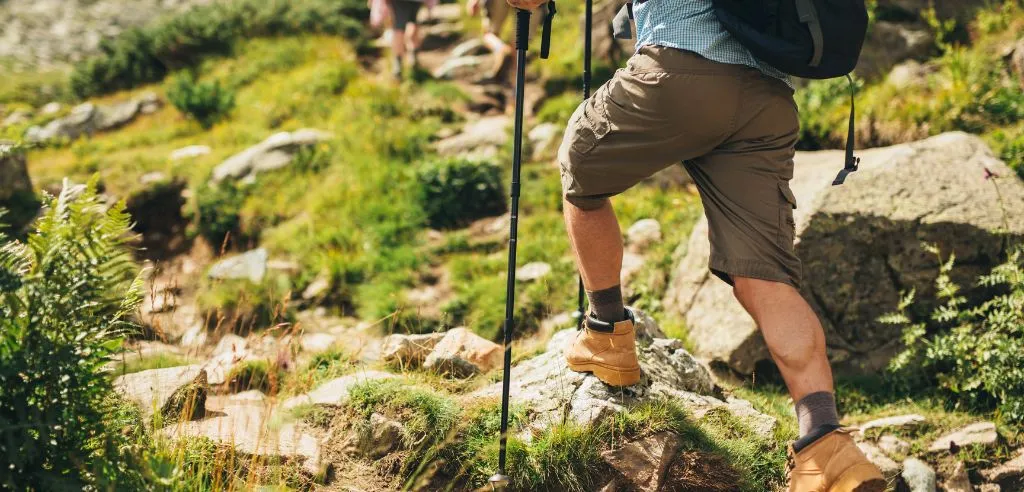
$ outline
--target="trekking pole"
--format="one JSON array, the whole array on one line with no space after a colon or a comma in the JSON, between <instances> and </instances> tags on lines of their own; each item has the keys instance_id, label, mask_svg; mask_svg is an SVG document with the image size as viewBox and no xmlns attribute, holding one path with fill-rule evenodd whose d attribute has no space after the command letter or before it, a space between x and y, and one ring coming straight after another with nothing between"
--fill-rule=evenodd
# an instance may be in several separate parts
<instances>
[{"instance_id":1,"label":"trekking pole","mask_svg":"<svg viewBox=\"0 0 1024 492\"><path fill-rule=\"evenodd\" d=\"M530 11L516 9L516 46L517 54L515 100L514 139L512 177L510 191L511 200L509 246L506 293L505 318L503 328L504 355L498 473L489 478L492 489L504 489L509 483L509 478L506 473L507 441L509 419L510 377L512 354L511 346L514 323L514 306L518 221L524 113L526 55L530 28ZM555 10L554 0L547 3L547 14L545 18L541 54L541 58L547 58L550 45L550 29Z\"/></svg>"},{"instance_id":2,"label":"trekking pole","mask_svg":"<svg viewBox=\"0 0 1024 492\"><path fill-rule=\"evenodd\" d=\"M591 72L592 32L593 0L585 0L584 47L583 84L583 98L584 102L588 100L590 96ZM578 310L574 313L577 323L577 330L582 329L585 311L585 289L581 273L578 277Z\"/></svg>"}]
</instances>

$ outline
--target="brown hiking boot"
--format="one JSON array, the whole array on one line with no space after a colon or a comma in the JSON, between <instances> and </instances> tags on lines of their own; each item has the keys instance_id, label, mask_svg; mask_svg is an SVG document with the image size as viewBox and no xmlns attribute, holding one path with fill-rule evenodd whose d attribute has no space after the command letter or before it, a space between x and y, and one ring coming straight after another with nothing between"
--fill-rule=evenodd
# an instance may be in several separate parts
<instances>
[{"instance_id":1,"label":"brown hiking boot","mask_svg":"<svg viewBox=\"0 0 1024 492\"><path fill-rule=\"evenodd\" d=\"M640 381L640 367L637 359L633 316L630 311L629 319L613 324L605 323L588 316L583 327L577 334L576 339L564 350L569 369L578 372L590 372L606 384L617 387L634 385Z\"/></svg>"},{"instance_id":2,"label":"brown hiking boot","mask_svg":"<svg viewBox=\"0 0 1024 492\"><path fill-rule=\"evenodd\" d=\"M879 469L870 462L851 437L852 429L840 428L820 438L796 454L790 445L789 452L790 469L788 473L789 481L789 492L885 492L886 483Z\"/></svg>"}]
</instances>

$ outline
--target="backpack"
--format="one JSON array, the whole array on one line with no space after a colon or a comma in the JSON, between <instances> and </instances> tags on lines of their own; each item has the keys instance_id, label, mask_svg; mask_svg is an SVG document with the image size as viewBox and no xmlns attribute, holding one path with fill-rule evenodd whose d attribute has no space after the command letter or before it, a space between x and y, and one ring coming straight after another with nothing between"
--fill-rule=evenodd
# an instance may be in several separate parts
<instances>
[{"instance_id":1,"label":"backpack","mask_svg":"<svg viewBox=\"0 0 1024 492\"><path fill-rule=\"evenodd\" d=\"M855 116L854 94L855 88L850 74L856 65L865 39L868 23L868 16L864 0L712 0L716 15L724 27L757 58L788 74L803 78L822 79L847 76L851 89L851 107L844 168L832 183L840 186L849 174L857 170L860 159L854 156Z\"/></svg>"}]
</instances>

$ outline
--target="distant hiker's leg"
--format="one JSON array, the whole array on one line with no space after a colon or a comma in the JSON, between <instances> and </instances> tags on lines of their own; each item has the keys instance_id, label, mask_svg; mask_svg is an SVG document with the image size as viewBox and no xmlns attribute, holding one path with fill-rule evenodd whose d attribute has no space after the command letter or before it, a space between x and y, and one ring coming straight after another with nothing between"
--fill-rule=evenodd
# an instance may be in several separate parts
<instances>
[{"instance_id":1,"label":"distant hiker's leg","mask_svg":"<svg viewBox=\"0 0 1024 492\"><path fill-rule=\"evenodd\" d=\"M733 277L735 294L738 300L751 315L760 328L768 348L785 381L794 402L799 402L807 396L819 392L834 393L831 367L826 355L824 333L818 317L796 289L784 283L741 277ZM801 435L806 434L810 429L801 427ZM838 420L821 424L838 424ZM835 415L833 399L831 415ZM807 423L814 419L804 418Z\"/></svg>"},{"instance_id":2,"label":"distant hiker's leg","mask_svg":"<svg viewBox=\"0 0 1024 492\"><path fill-rule=\"evenodd\" d=\"M405 33L405 40L408 51L408 55L407 57L409 65L415 68L418 64L417 54L422 40L420 36L418 23L411 22L406 26Z\"/></svg>"},{"instance_id":3,"label":"distant hiker's leg","mask_svg":"<svg viewBox=\"0 0 1024 492\"><path fill-rule=\"evenodd\" d=\"M401 28L396 27L391 30L391 36L392 62L391 71L393 76L400 78L402 74L402 62L406 47L405 42L404 34Z\"/></svg>"},{"instance_id":4,"label":"distant hiker's leg","mask_svg":"<svg viewBox=\"0 0 1024 492\"><path fill-rule=\"evenodd\" d=\"M483 0L484 16L484 33L482 37L483 45L493 54L494 62L491 72L486 79L496 79L505 75L512 65L514 48L503 40L501 36L503 27L511 11L505 0Z\"/></svg>"}]
</instances>

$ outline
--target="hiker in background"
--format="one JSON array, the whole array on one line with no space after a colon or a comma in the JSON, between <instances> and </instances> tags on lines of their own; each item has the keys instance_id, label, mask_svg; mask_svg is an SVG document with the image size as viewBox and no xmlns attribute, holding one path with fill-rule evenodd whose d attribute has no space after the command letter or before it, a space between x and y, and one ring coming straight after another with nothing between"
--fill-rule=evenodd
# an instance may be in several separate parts
<instances>
[{"instance_id":1,"label":"hiker in background","mask_svg":"<svg viewBox=\"0 0 1024 492\"><path fill-rule=\"evenodd\" d=\"M840 428L833 380L821 321L800 293L801 265L794 248L795 228L793 210L798 205L790 188L800 124L792 84L786 74L755 57L717 18L713 0L646 0L632 5L637 34L637 49L626 66L577 108L569 120L558 155L562 178L565 222L590 304L582 328L564 353L570 370L592 373L608 385L618 387L636 385L642 377L635 346L634 314L624 306L620 282L623 257L623 237L610 198L669 166L683 161L700 194L709 226L710 271L732 287L735 296L756 322L794 400L800 436L791 446L790 492L882 492L886 485L879 471L856 445L849 429ZM507 0L513 8L534 9L544 0Z\"/></svg>"},{"instance_id":2,"label":"hiker in background","mask_svg":"<svg viewBox=\"0 0 1024 492\"><path fill-rule=\"evenodd\" d=\"M514 50L510 43L503 41L502 32L507 18L515 18L510 14L514 11L505 0L468 0L467 7L470 14L474 16L479 15L482 6L484 14L484 20L483 24L484 32L482 39L484 46L494 55L494 64L490 73L481 79L482 82L506 82L509 72L514 64L513 56ZM531 15L530 32L531 39L535 36L544 17L543 12L535 12ZM537 2L539 6L543 5L546 1Z\"/></svg>"},{"instance_id":3,"label":"hiker in background","mask_svg":"<svg viewBox=\"0 0 1024 492\"><path fill-rule=\"evenodd\" d=\"M391 20L390 37L392 58L391 63L391 73L397 79L401 79L403 72L403 61L412 70L416 70L418 66L417 54L421 41L417 21L417 16L421 7L426 4L428 10L437 4L437 0L369 0L371 23L374 27L380 27L389 16Z\"/></svg>"}]
</instances>

